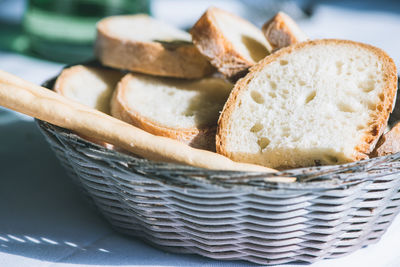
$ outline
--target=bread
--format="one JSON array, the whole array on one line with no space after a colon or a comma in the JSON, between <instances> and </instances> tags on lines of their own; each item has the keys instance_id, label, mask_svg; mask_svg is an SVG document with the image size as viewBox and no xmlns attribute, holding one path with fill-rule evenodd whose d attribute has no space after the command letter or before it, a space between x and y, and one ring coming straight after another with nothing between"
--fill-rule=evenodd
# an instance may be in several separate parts
<instances>
[{"instance_id":1,"label":"bread","mask_svg":"<svg viewBox=\"0 0 400 267\"><path fill-rule=\"evenodd\" d=\"M54 90L58 93L70 99L78 102L87 106L98 110L107 114L110 114L110 102L112 94L119 80L123 77L123 73L113 70L90 67L81 65L77 65L64 69L58 77L54 86Z\"/></svg>"},{"instance_id":2,"label":"bread","mask_svg":"<svg viewBox=\"0 0 400 267\"><path fill-rule=\"evenodd\" d=\"M155 161L170 162L210 169L219 170L253 171L258 172L275 172L275 170L256 165L237 163L216 153L192 148L178 141L163 137L155 136L115 118L76 102L52 91L23 80L13 75L0 70L0 105L13 110L79 133L88 136L113 144L139 156ZM283 177L273 177L265 179L268 181L279 181L294 182L297 178Z\"/></svg>"},{"instance_id":3,"label":"bread","mask_svg":"<svg viewBox=\"0 0 400 267\"><path fill-rule=\"evenodd\" d=\"M394 127L382 136L381 137L377 143L373 151L370 156L373 157L383 156L400 152L400 123L397 123Z\"/></svg>"},{"instance_id":4,"label":"bread","mask_svg":"<svg viewBox=\"0 0 400 267\"><path fill-rule=\"evenodd\" d=\"M118 82L122 78L123 73L118 71L94 67L90 67L81 65L76 65L71 67L64 69L58 77L53 88L56 92L70 99L107 114L110 114L110 102L112 94ZM108 143L100 141L90 136L87 136L83 134L78 134L82 137L96 144L112 149L121 150Z\"/></svg>"},{"instance_id":5,"label":"bread","mask_svg":"<svg viewBox=\"0 0 400 267\"><path fill-rule=\"evenodd\" d=\"M196 47L192 44L190 34L158 21L146 15L131 15L127 16L117 16L105 18L98 23L97 28L97 36L95 48L95 53L98 58L104 65L116 68L123 69L154 75L161 76L185 78L200 78L208 74L212 73L214 69L203 55L200 54Z\"/></svg>"},{"instance_id":6,"label":"bread","mask_svg":"<svg viewBox=\"0 0 400 267\"><path fill-rule=\"evenodd\" d=\"M295 22L295 21L286 14L282 12L278 12L277 14L263 25L262 30L271 47L273 51L292 45L296 43L306 41L308 38Z\"/></svg>"},{"instance_id":7,"label":"bread","mask_svg":"<svg viewBox=\"0 0 400 267\"><path fill-rule=\"evenodd\" d=\"M393 60L382 50L369 45L349 41L326 39L299 43L280 50L255 65L246 76L236 84L220 116L217 138L217 151L235 161L260 164L274 168L287 168L313 165L346 163L367 158L385 127L392 108L397 88L397 71Z\"/></svg>"},{"instance_id":8,"label":"bread","mask_svg":"<svg viewBox=\"0 0 400 267\"><path fill-rule=\"evenodd\" d=\"M193 147L198 148L215 151L215 140L217 121L221 110L233 86L232 84L221 78L205 78L197 80L181 80L170 78L161 78L137 74L127 74L118 85L111 104L113 116L140 128L152 134L172 138L183 142Z\"/></svg>"},{"instance_id":9,"label":"bread","mask_svg":"<svg viewBox=\"0 0 400 267\"><path fill-rule=\"evenodd\" d=\"M193 42L202 54L206 56L210 61L212 65L216 67L220 72L229 77L235 76L246 70L260 60L269 54L271 47L263 35L260 29L249 22L243 19L225 11L214 7L212 7L207 10L191 29L191 33Z\"/></svg>"}]
</instances>

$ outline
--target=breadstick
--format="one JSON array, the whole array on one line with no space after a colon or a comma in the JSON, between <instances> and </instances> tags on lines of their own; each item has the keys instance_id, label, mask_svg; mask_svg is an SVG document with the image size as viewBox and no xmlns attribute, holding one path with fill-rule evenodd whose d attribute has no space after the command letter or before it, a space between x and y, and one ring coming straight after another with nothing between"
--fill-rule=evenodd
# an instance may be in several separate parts
<instances>
[{"instance_id":1,"label":"breadstick","mask_svg":"<svg viewBox=\"0 0 400 267\"><path fill-rule=\"evenodd\" d=\"M164 137L155 136L117 119L68 99L45 88L32 84L5 72L0 70L0 105L5 107L71 130L123 148L133 153L151 160L185 164L197 167L218 170L256 171L259 172L276 172L276 170L256 165L235 162L221 155L211 152L192 148L180 142ZM296 178L281 178L282 181L293 182Z\"/></svg>"}]
</instances>

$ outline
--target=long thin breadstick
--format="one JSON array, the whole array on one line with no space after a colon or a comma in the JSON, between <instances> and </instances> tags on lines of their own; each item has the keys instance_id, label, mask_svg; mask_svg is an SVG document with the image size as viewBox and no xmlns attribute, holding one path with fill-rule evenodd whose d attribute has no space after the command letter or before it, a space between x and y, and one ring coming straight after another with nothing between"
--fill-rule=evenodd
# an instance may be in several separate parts
<instances>
[{"instance_id":1,"label":"long thin breadstick","mask_svg":"<svg viewBox=\"0 0 400 267\"><path fill-rule=\"evenodd\" d=\"M180 142L164 137L155 136L133 126L98 111L72 101L45 88L32 84L12 75L0 70L0 105L5 107L74 131L81 134L98 139L102 141L116 145L143 157L153 160L171 162L189 165L204 168L219 170L235 170L246 171L275 172L276 170L256 165L240 163L235 162L221 155L211 152L192 148ZM284 178L288 181L292 181L293 178Z\"/></svg>"}]
</instances>

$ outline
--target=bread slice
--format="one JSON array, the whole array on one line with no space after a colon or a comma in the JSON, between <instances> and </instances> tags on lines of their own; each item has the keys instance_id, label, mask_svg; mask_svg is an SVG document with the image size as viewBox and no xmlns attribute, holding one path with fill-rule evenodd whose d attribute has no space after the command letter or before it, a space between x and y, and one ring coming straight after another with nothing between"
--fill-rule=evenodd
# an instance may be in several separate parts
<instances>
[{"instance_id":1,"label":"bread slice","mask_svg":"<svg viewBox=\"0 0 400 267\"><path fill-rule=\"evenodd\" d=\"M249 74L238 82L232 92L220 117L217 138L217 151L236 161L254 163L275 168L282 168L351 162L367 158L385 127L392 108L397 88L397 75L395 63L385 52L372 46L350 41L328 39L304 42L279 50L252 68Z\"/></svg>"},{"instance_id":2,"label":"bread slice","mask_svg":"<svg viewBox=\"0 0 400 267\"><path fill-rule=\"evenodd\" d=\"M373 157L383 156L400 152L400 122L399 122L390 130L382 136L381 137L377 143L373 151L370 156Z\"/></svg>"},{"instance_id":3,"label":"bread slice","mask_svg":"<svg viewBox=\"0 0 400 267\"><path fill-rule=\"evenodd\" d=\"M202 54L206 56L210 61L220 72L229 77L234 76L244 71L269 54L271 47L263 35L260 29L249 22L226 11L213 7L206 11L193 27L190 32L194 43Z\"/></svg>"},{"instance_id":4,"label":"bread slice","mask_svg":"<svg viewBox=\"0 0 400 267\"><path fill-rule=\"evenodd\" d=\"M119 80L123 77L123 73L118 71L93 67L89 67L81 65L76 65L63 70L57 79L54 88L56 92L68 98L90 107L96 109L110 115L110 102L112 94Z\"/></svg>"},{"instance_id":5,"label":"bread slice","mask_svg":"<svg viewBox=\"0 0 400 267\"><path fill-rule=\"evenodd\" d=\"M305 41L309 38L306 35L295 22L292 18L283 12L278 12L277 14L263 25L262 30L271 47L273 51L292 45L296 43Z\"/></svg>"},{"instance_id":6,"label":"bread slice","mask_svg":"<svg viewBox=\"0 0 400 267\"><path fill-rule=\"evenodd\" d=\"M115 16L106 18L100 21L97 26L97 36L95 48L95 53L98 58L104 65L116 68L129 70L153 75L184 78L201 78L208 74L212 73L214 69L207 60L197 49L193 44L189 33L183 31L156 20L146 15L129 15L127 16Z\"/></svg>"},{"instance_id":7,"label":"bread slice","mask_svg":"<svg viewBox=\"0 0 400 267\"><path fill-rule=\"evenodd\" d=\"M193 147L215 151L215 138L217 122L220 112L233 86L232 84L221 78L205 78L197 80L181 80L169 78L161 78L137 74L128 74L121 80L113 97L111 105L111 111L113 116L140 128L152 134L172 138L188 144Z\"/></svg>"},{"instance_id":8,"label":"bread slice","mask_svg":"<svg viewBox=\"0 0 400 267\"><path fill-rule=\"evenodd\" d=\"M56 92L70 99L110 115L110 101L114 90L119 80L123 77L123 73L115 70L105 69L80 65L77 65L64 69L58 77L53 88ZM121 149L116 148L110 144L97 140L91 137L79 134L84 138L92 142L108 148L120 150Z\"/></svg>"}]
</instances>

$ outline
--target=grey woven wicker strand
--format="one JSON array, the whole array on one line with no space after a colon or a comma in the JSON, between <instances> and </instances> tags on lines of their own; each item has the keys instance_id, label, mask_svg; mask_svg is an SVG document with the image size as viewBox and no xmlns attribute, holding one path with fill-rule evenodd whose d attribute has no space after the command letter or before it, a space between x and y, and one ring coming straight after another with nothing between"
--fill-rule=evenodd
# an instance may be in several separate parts
<instances>
[{"instance_id":1,"label":"grey woven wicker strand","mask_svg":"<svg viewBox=\"0 0 400 267\"><path fill-rule=\"evenodd\" d=\"M68 173L90 197L103 215L118 232L139 237L164 250L180 253L194 253L215 259L244 260L260 264L280 264L292 262L311 263L324 258L336 258L350 253L364 246L377 242L399 212L400 204L400 153L344 165L294 169L275 174L267 174L243 172L215 171L173 164L159 163L104 148L83 139L69 131L38 120L39 127ZM275 175L297 177L297 183L278 183L268 182L263 178ZM53 80L46 84L51 89Z\"/></svg>"}]
</instances>

